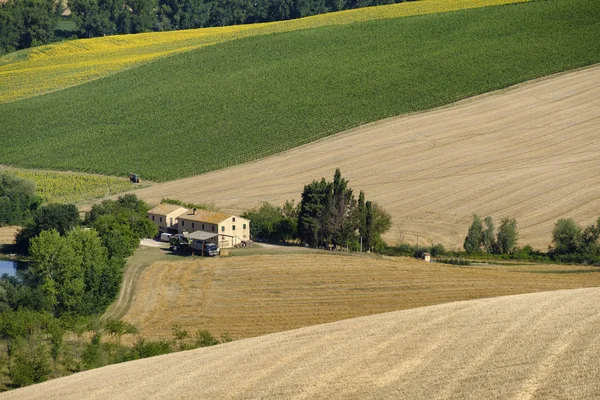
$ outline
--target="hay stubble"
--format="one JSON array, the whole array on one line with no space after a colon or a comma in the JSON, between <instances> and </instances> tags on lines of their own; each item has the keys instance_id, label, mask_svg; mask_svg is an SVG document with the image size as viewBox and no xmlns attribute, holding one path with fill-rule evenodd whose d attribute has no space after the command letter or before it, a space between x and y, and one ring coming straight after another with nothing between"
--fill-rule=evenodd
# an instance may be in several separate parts
<instances>
[{"instance_id":1,"label":"hay stubble","mask_svg":"<svg viewBox=\"0 0 600 400\"><path fill-rule=\"evenodd\" d=\"M170 182L137 191L139 196L152 203L168 196L191 202L212 202L227 210L238 212L266 201L279 205L289 198L298 200L304 185L315 179L330 178L338 166L356 192L364 190L368 198L376 201L392 214L394 225L384 238L392 243L400 239L414 243L418 235L423 243L441 243L450 248L461 247L473 213L493 216L497 222L503 217L512 217L518 220L521 245L529 244L544 251L550 243L552 227L559 217L572 217L581 224L593 223L600 213L600 164L596 161L600 148L596 130L600 121L600 65L528 83L431 111L391 119L357 128L265 159L190 178Z\"/></svg>"}]
</instances>

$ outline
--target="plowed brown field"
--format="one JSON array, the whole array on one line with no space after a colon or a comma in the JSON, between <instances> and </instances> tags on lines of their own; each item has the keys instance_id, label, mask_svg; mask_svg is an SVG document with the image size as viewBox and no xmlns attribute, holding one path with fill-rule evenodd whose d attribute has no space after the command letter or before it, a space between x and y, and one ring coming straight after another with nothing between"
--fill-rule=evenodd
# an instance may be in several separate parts
<instances>
[{"instance_id":1,"label":"plowed brown field","mask_svg":"<svg viewBox=\"0 0 600 400\"><path fill-rule=\"evenodd\" d=\"M580 223L589 224L600 215L600 142L598 134L600 123L600 65L589 68L557 75L461 102L451 106L427 112L391 119L359 128L262 160L191 178L171 182L136 191L137 195L154 204L167 197L193 202L213 202L226 210L237 212L267 201L280 205L287 199L298 199L305 183L324 177L332 179L335 168L339 166L356 192L364 190L368 198L377 201L392 214L394 225L385 238L391 242L401 239L415 243L417 235L422 242L441 243L451 248L461 247L473 213L492 216L497 220L504 216L517 218L521 235L520 245L528 244L546 250L554 223L560 217L572 217Z\"/></svg>"},{"instance_id":2,"label":"plowed brown field","mask_svg":"<svg viewBox=\"0 0 600 400\"><path fill-rule=\"evenodd\" d=\"M581 287L600 286L600 270L596 267L540 266L485 266L457 267L444 264L428 263L408 258L378 258L326 253L317 254L260 255L170 262L166 261L157 262L146 268L138 275L132 301L127 301L128 296L121 296L120 301L127 304L123 319L139 326L141 335L148 338L172 338L171 329L176 322L192 333L199 329L206 329L218 336L227 332L235 339L251 337L350 318L462 300Z\"/></svg>"},{"instance_id":3,"label":"plowed brown field","mask_svg":"<svg viewBox=\"0 0 600 400\"><path fill-rule=\"evenodd\" d=\"M350 399L591 399L600 397L600 288L512 296L453 303L354 319L238 341L218 346L109 366L2 394L2 399L162 399L166 398L215 399L286 399L291 398Z\"/></svg>"}]
</instances>

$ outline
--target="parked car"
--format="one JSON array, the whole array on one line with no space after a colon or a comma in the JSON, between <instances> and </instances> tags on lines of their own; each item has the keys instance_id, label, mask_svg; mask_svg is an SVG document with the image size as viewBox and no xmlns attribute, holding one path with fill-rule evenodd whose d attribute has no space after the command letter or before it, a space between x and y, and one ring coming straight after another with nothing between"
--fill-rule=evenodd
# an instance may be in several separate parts
<instances>
[{"instance_id":1,"label":"parked car","mask_svg":"<svg viewBox=\"0 0 600 400\"><path fill-rule=\"evenodd\" d=\"M218 256L220 253L220 249L216 244L212 243L206 243L204 246L203 252L202 256Z\"/></svg>"},{"instance_id":2,"label":"parked car","mask_svg":"<svg viewBox=\"0 0 600 400\"><path fill-rule=\"evenodd\" d=\"M160 241L162 242L166 242L170 243L171 237L174 235L170 233L162 233L160 236Z\"/></svg>"}]
</instances>

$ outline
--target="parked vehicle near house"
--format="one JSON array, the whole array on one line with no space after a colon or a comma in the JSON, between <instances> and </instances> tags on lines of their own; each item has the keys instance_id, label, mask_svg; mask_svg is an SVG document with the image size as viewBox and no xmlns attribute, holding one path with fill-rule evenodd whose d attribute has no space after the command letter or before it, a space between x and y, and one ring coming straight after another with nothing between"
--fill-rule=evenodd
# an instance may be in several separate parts
<instances>
[{"instance_id":1,"label":"parked vehicle near house","mask_svg":"<svg viewBox=\"0 0 600 400\"><path fill-rule=\"evenodd\" d=\"M211 256L209 257L221 255L220 254L220 247L213 243L205 243L203 250L203 256Z\"/></svg>"}]
</instances>

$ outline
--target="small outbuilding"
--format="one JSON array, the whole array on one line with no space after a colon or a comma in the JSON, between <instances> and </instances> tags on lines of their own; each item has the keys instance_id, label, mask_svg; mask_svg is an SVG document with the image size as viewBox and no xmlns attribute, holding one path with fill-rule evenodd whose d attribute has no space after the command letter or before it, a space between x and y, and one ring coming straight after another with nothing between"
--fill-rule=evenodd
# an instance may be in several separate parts
<instances>
[{"instance_id":1,"label":"small outbuilding","mask_svg":"<svg viewBox=\"0 0 600 400\"><path fill-rule=\"evenodd\" d=\"M430 262L431 260L431 254L426 252L422 254L422 259L426 262Z\"/></svg>"}]
</instances>

